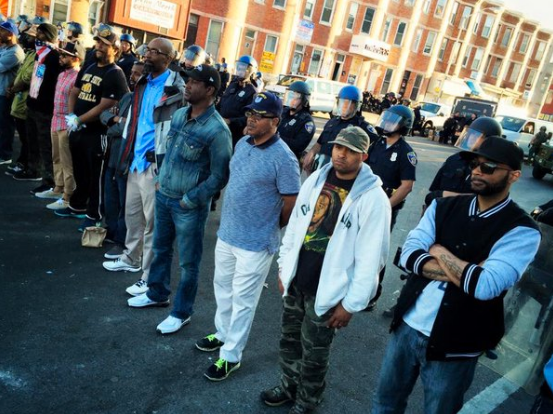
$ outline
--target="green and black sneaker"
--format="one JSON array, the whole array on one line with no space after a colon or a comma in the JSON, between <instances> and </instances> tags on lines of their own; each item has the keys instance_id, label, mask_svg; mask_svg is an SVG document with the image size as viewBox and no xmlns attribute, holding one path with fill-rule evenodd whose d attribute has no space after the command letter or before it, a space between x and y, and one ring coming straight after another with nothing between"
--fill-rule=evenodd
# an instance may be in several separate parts
<instances>
[{"instance_id":1,"label":"green and black sneaker","mask_svg":"<svg viewBox=\"0 0 553 414\"><path fill-rule=\"evenodd\" d=\"M224 344L225 343L216 338L215 334L211 334L197 341L195 345L197 349L198 349L205 352L211 352L221 348Z\"/></svg>"},{"instance_id":2,"label":"green and black sneaker","mask_svg":"<svg viewBox=\"0 0 553 414\"><path fill-rule=\"evenodd\" d=\"M229 362L224 359L220 358L212 365L208 369L204 374L205 377L211 381L221 381L227 378L230 374L232 372L236 370L240 367L240 362Z\"/></svg>"}]
</instances>

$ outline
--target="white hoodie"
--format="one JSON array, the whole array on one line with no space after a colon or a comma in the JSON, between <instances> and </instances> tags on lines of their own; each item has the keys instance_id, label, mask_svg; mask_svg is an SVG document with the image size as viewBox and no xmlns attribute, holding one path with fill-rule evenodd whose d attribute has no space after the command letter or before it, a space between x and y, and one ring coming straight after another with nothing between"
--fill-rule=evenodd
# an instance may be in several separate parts
<instances>
[{"instance_id":1,"label":"white hoodie","mask_svg":"<svg viewBox=\"0 0 553 414\"><path fill-rule=\"evenodd\" d=\"M352 313L364 310L376 293L379 279L379 273L386 263L389 251L391 211L389 199L382 189L382 182L364 162L362 167L340 211L336 225L325 252L315 304L315 313L320 316L341 302L345 310ZM319 196L332 165L327 164L308 178L302 186L288 224L279 253L280 278L284 286L286 295L290 284L296 275L299 254Z\"/></svg>"}]
</instances>

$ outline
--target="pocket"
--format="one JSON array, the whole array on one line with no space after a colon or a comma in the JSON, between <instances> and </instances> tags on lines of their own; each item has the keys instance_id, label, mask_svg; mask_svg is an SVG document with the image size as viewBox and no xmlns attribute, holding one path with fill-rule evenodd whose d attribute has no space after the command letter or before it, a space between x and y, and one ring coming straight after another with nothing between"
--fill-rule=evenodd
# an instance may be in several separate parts
<instances>
[{"instance_id":1,"label":"pocket","mask_svg":"<svg viewBox=\"0 0 553 414\"><path fill-rule=\"evenodd\" d=\"M192 140L185 140L182 146L181 151L182 157L186 160L191 161L195 161L199 158L201 153L203 150L204 146L197 142Z\"/></svg>"}]
</instances>

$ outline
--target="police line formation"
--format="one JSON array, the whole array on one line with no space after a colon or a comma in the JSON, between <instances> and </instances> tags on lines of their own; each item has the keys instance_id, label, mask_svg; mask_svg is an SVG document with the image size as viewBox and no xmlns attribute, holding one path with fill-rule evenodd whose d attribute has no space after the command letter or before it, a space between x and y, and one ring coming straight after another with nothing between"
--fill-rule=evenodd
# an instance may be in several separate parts
<instances>
[{"instance_id":1,"label":"police line formation","mask_svg":"<svg viewBox=\"0 0 553 414\"><path fill-rule=\"evenodd\" d=\"M267 406L290 405L290 414L313 412L322 400L332 341L338 329L347 327L354 313L373 310L379 297L390 245L390 234L416 178L417 155L403 137L412 129L415 116L408 102L387 107L373 127L361 115L362 92L355 86L345 86L339 92L334 115L325 125L316 143L307 150L316 130L309 106L310 87L300 80L291 84L282 98L263 91L264 83L254 58L242 55L235 63L232 77L224 60L215 64L199 45L189 46L179 59L170 41L160 37L138 48L131 34L118 35L107 23L94 27L94 48L84 50L82 25L74 21L57 27L40 18L20 17L0 23L0 161L16 181L36 181L35 197L54 200L46 206L55 216L80 219L79 232L89 232L106 224L106 238L113 246L105 255L104 269L141 273L137 282L126 289L130 308L169 307L171 293L174 299L169 315L155 329L163 335L173 334L189 323L194 310L205 223L225 188L215 251L214 291L217 305L213 330L195 343L199 351L220 353L215 363L204 372L207 380L222 381L239 368L256 308L274 256L278 257L279 285L284 303L279 347L280 383L260 394ZM391 332L372 406L372 413L402 413L418 376L423 384L425 413L442 414L459 412L480 355L495 348L504 334L503 296L520 278L537 253L541 235L537 223L509 197L509 189L520 178L523 153L516 145L502 138L501 126L494 119L482 117L465 124L455 137L461 150L446 160L433 181L421 221L408 235L398 260L409 275L395 306L384 313L391 317ZM176 292L169 290L174 240L179 256L180 278ZM551 391L546 382L532 412L551 410ZM22 145L17 159L11 151L16 129ZM548 204L535 210L534 218L547 217ZM546 380L552 381L550 362L545 368ZM310 176L300 184L301 169Z\"/></svg>"}]
</instances>

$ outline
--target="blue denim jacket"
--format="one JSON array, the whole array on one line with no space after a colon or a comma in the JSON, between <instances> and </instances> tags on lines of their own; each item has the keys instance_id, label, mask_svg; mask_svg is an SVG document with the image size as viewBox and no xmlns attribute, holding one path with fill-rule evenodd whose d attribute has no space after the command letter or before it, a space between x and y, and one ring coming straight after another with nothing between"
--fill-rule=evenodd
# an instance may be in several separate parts
<instances>
[{"instance_id":1,"label":"blue denim jacket","mask_svg":"<svg viewBox=\"0 0 553 414\"><path fill-rule=\"evenodd\" d=\"M232 153L232 143L230 130L223 119L212 104L202 115L194 119L189 119L190 106L182 108L174 113L167 138L166 154L158 178L160 192L170 198L182 199L189 208L194 208L207 205L213 195L219 191L226 185L229 175L229 163Z\"/></svg>"}]
</instances>

